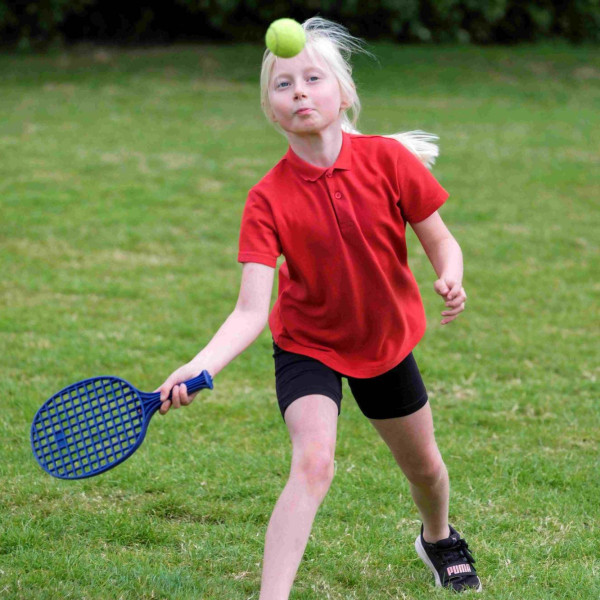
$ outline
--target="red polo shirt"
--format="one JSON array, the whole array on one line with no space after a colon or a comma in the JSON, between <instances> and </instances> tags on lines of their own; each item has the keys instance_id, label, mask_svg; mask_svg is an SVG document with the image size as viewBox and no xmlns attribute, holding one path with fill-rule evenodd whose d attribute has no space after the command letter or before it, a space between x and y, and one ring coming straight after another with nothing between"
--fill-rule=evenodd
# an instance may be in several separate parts
<instances>
[{"instance_id":1,"label":"red polo shirt","mask_svg":"<svg viewBox=\"0 0 600 600\"><path fill-rule=\"evenodd\" d=\"M280 254L286 259L280 266L278 296L269 317L269 324L274 340L282 349L315 358L343 375L359 378L369 378L382 374L398 364L412 351L425 332L426 322L424 309L416 281L408 266L405 232L407 222L419 222L431 215L446 201L448 194L419 159L396 140L375 135L357 135L344 132L342 147L336 162L328 168L314 166L297 156L290 147L285 155L249 192L241 220L238 262L256 262L275 268Z\"/></svg>"}]
</instances>

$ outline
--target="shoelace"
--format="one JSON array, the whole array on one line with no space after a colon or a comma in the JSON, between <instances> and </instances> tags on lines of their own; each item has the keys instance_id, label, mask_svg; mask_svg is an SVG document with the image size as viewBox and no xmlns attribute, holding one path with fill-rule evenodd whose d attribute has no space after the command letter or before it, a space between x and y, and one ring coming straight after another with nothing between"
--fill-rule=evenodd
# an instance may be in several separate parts
<instances>
[{"instance_id":1,"label":"shoelace","mask_svg":"<svg viewBox=\"0 0 600 600\"><path fill-rule=\"evenodd\" d=\"M469 551L467 542L461 538L454 545L441 549L436 549L436 551L442 559L442 565L446 565L451 563L460 562L464 559L471 564L476 562L474 558Z\"/></svg>"}]
</instances>

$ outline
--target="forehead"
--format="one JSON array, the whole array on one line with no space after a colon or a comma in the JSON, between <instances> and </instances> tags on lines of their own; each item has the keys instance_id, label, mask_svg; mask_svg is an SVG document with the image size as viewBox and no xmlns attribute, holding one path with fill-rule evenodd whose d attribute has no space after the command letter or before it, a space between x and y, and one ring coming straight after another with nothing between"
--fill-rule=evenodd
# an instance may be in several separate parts
<instances>
[{"instance_id":1,"label":"forehead","mask_svg":"<svg viewBox=\"0 0 600 600\"><path fill-rule=\"evenodd\" d=\"M319 57L317 53L311 52L306 47L297 55L288 59L276 57L271 74L272 79L279 76L292 74L305 71L311 68L317 68L326 72L331 72L326 62Z\"/></svg>"}]
</instances>

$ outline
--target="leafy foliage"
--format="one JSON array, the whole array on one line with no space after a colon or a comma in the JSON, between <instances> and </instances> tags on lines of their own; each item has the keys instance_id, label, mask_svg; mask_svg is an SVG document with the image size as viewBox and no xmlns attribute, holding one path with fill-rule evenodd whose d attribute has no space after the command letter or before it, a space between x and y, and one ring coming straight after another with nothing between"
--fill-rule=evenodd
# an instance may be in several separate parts
<instances>
[{"instance_id":1,"label":"leafy foliage","mask_svg":"<svg viewBox=\"0 0 600 600\"><path fill-rule=\"evenodd\" d=\"M17 3L6 0L0 0L0 32L5 45L23 48L40 47L63 41L91 40L124 43L169 42L185 39L222 39L251 42L261 39L269 22L285 15L301 21L317 14L343 23L361 37L394 39L402 42L512 43L560 37L575 43L586 41L600 42L600 0L398 0L378 0L366 3L353 0L341 3L330 0L318 3L312 0L287 2L280 0L268 3L251 0L177 0L171 3L149 0L141 6L137 3L123 3L117 12L108 0L27 0Z\"/></svg>"}]
</instances>

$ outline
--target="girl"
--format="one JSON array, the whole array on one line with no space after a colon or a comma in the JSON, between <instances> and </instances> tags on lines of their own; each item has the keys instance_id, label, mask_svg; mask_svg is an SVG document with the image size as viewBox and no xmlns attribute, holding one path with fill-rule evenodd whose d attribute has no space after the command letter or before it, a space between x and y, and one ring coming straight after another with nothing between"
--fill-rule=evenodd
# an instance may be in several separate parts
<instances>
[{"instance_id":1,"label":"girl","mask_svg":"<svg viewBox=\"0 0 600 600\"><path fill-rule=\"evenodd\" d=\"M361 109L348 60L352 51L361 50L360 42L339 25L315 16L303 24L307 39L304 51L290 59L277 58L266 50L261 73L262 107L268 119L285 135L290 145L285 155L249 192L241 221L238 261L244 265L237 306L207 346L196 357L170 375L160 388L163 414L193 401L181 383L206 368L213 377L257 338L268 320L273 337L276 389L281 414L291 436L292 458L289 478L275 506L266 534L260 600L284 600L288 597L318 509L333 480L337 422L342 400L341 377L346 377L357 404L383 438L410 483L411 492L423 522L415 543L417 553L434 574L436 584L456 590L482 589L466 542L448 522L449 482L447 472L434 437L430 404L412 351L425 332L425 315L417 284L407 264L405 226L410 222L438 276L433 289L445 300L442 325L452 322L464 308L466 297L462 284L462 252L437 212L449 195L426 168L436 159L437 147L428 140L437 138L417 133L390 136L362 135L354 127ZM269 315L269 309L276 262L282 253L286 260L280 267L278 298ZM172 401L165 400L172 388Z\"/></svg>"}]
</instances>

